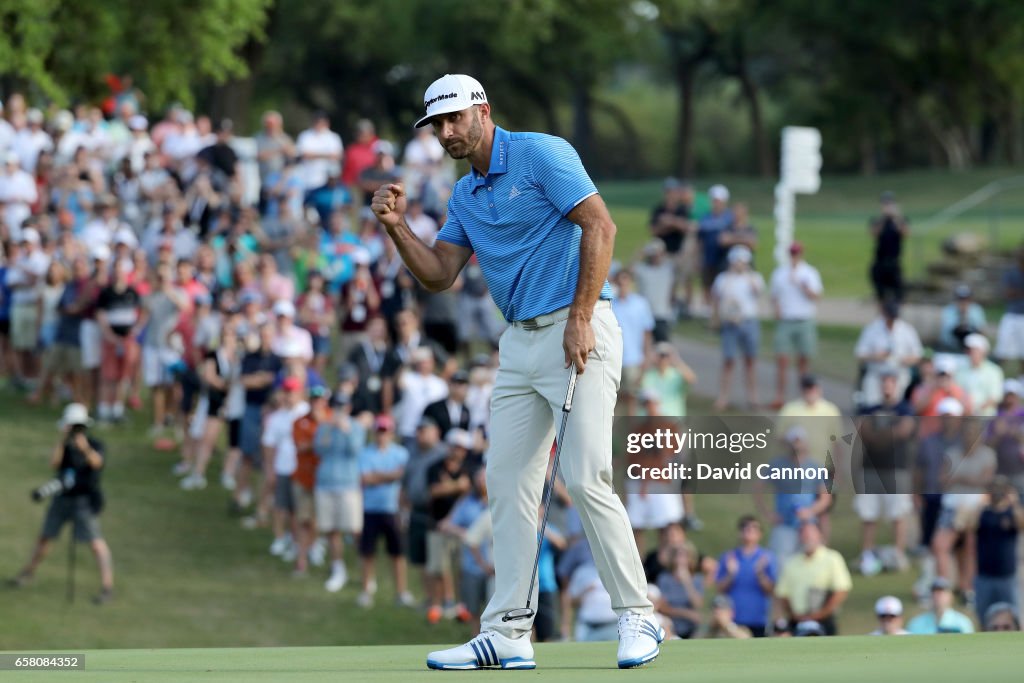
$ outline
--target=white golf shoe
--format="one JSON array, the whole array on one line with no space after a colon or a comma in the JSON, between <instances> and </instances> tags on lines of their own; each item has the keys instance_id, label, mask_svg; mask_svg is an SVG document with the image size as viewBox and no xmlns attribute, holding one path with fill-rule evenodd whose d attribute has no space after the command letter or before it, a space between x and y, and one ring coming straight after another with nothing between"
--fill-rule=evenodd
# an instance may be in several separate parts
<instances>
[{"instance_id":1,"label":"white golf shoe","mask_svg":"<svg viewBox=\"0 0 1024 683\"><path fill-rule=\"evenodd\" d=\"M536 669L533 650L529 634L514 640L492 631L484 631L466 644L445 650L431 652L427 659L427 668L439 670L471 670L489 668L512 669Z\"/></svg>"},{"instance_id":2,"label":"white golf shoe","mask_svg":"<svg viewBox=\"0 0 1024 683\"><path fill-rule=\"evenodd\" d=\"M633 612L626 612L620 616L618 624L619 641L618 654L618 667L622 669L640 667L652 661L660 654L659 646L666 636L665 632L653 617Z\"/></svg>"}]
</instances>

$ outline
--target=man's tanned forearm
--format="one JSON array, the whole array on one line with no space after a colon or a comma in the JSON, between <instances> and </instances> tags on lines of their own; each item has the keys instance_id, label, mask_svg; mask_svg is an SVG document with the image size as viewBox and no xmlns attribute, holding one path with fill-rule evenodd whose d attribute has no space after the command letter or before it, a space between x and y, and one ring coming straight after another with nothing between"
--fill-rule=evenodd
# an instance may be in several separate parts
<instances>
[{"instance_id":1,"label":"man's tanned forearm","mask_svg":"<svg viewBox=\"0 0 1024 683\"><path fill-rule=\"evenodd\" d=\"M425 288L432 292L442 291L450 287L454 279L455 274L449 273L446 262L438 252L424 244L411 230L403 218L393 227L387 228L387 232L395 244L402 259L409 270Z\"/></svg>"},{"instance_id":2,"label":"man's tanned forearm","mask_svg":"<svg viewBox=\"0 0 1024 683\"><path fill-rule=\"evenodd\" d=\"M583 229L580 244L580 261L578 281L574 299L570 312L570 316L578 316L589 321L610 268L616 228L600 195L593 195L583 201L566 216Z\"/></svg>"}]
</instances>

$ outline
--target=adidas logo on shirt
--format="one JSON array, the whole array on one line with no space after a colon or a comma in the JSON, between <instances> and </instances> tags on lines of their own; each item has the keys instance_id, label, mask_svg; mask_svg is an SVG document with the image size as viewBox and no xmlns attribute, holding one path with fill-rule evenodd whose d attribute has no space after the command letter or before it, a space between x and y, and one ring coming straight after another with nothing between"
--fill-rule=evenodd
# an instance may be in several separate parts
<instances>
[{"instance_id":1,"label":"adidas logo on shirt","mask_svg":"<svg viewBox=\"0 0 1024 683\"><path fill-rule=\"evenodd\" d=\"M509 194L509 198L510 200L520 196L521 192L519 191L515 185L513 185Z\"/></svg>"}]
</instances>

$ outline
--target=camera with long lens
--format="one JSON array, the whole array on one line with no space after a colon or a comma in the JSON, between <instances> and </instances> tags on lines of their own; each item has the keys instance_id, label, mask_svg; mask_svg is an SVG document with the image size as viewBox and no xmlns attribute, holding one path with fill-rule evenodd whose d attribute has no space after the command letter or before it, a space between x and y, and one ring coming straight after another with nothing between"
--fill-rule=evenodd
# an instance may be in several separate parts
<instances>
[{"instance_id":1,"label":"camera with long lens","mask_svg":"<svg viewBox=\"0 0 1024 683\"><path fill-rule=\"evenodd\" d=\"M69 468L62 472L61 477L56 477L46 482L35 489L31 493L31 497L34 502L39 502L60 494L72 489L75 483L75 474L74 470Z\"/></svg>"},{"instance_id":2,"label":"camera with long lens","mask_svg":"<svg viewBox=\"0 0 1024 683\"><path fill-rule=\"evenodd\" d=\"M30 495L33 501L39 502L61 494L74 488L76 480L75 470L71 468L65 468L55 477L47 481L32 491ZM74 442L75 437L80 433L84 433L86 429L84 425L73 425L66 436L65 443L66 448L76 449Z\"/></svg>"}]
</instances>

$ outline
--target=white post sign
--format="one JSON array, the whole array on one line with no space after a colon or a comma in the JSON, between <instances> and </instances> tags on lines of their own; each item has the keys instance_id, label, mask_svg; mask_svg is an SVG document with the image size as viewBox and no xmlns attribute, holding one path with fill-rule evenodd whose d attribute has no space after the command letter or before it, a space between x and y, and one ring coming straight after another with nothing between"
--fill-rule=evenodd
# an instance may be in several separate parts
<instances>
[{"instance_id":1,"label":"white post sign","mask_svg":"<svg viewBox=\"0 0 1024 683\"><path fill-rule=\"evenodd\" d=\"M781 177L775 189L775 206L774 215L776 222L776 243L775 254L776 262L780 264L788 263L789 258L788 249L793 240L795 225L795 194L816 194L820 187L820 171L822 164L820 132L817 128L789 126L783 128L780 165Z\"/></svg>"}]
</instances>

